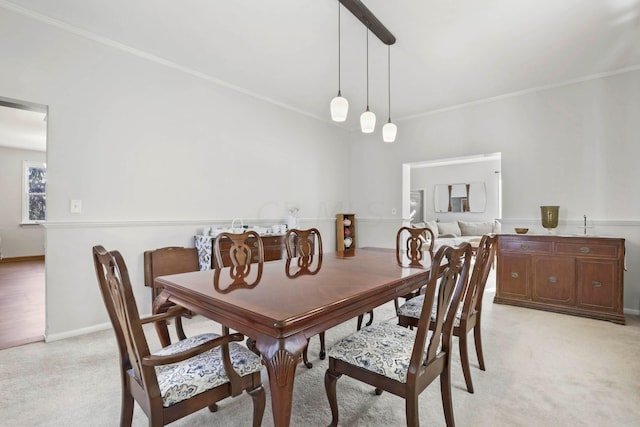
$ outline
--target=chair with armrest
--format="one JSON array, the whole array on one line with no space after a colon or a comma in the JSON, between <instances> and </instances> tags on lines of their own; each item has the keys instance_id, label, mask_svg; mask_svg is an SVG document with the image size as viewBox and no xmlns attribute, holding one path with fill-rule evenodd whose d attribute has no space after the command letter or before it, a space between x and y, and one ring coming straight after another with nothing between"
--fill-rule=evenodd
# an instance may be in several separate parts
<instances>
[{"instance_id":1,"label":"chair with armrest","mask_svg":"<svg viewBox=\"0 0 640 427\"><path fill-rule=\"evenodd\" d=\"M439 376L443 408L447 426L454 426L450 375L452 331L454 318L466 286L472 248L466 243L456 248L445 246L440 248L434 258L434 265L443 267L431 269L424 293L427 306L421 314L416 331L386 321L368 326L340 341L328 351L329 365L325 375L325 387L332 414L331 426L338 426L338 403L336 389L337 381L343 374L376 387L376 394L386 391L405 399L407 426L419 426L418 401L420 393ZM434 303L437 307L434 330L430 330L431 307Z\"/></svg>"},{"instance_id":2,"label":"chair with armrest","mask_svg":"<svg viewBox=\"0 0 640 427\"><path fill-rule=\"evenodd\" d=\"M456 313L454 324L453 335L459 337L459 347L461 363L467 389L470 394L474 392L471 376L468 352L468 333L473 329L477 357L480 369L485 370L481 336L481 324L482 302L485 287L491 268L495 254L497 238L494 234L483 236L477 250L475 261L467 289L459 309ZM417 326L425 297L421 295L409 300L397 310L400 326ZM432 319L435 317L435 305L432 309ZM430 327L435 327L433 320Z\"/></svg>"},{"instance_id":3,"label":"chair with armrest","mask_svg":"<svg viewBox=\"0 0 640 427\"><path fill-rule=\"evenodd\" d=\"M153 302L163 289L155 285L154 281L157 277L166 275L184 273L199 270L197 249L193 248L175 247L165 247L152 250L148 250L144 252L144 282L145 286L151 287ZM171 343L166 321L155 322L156 329L162 345L167 346ZM178 339L182 340L186 339L182 324L182 317L178 315L175 319L175 328ZM175 304L167 303L167 309ZM190 317L190 313L186 311L186 317Z\"/></svg>"},{"instance_id":4,"label":"chair with armrest","mask_svg":"<svg viewBox=\"0 0 640 427\"><path fill-rule=\"evenodd\" d=\"M265 394L261 382L261 359L236 342L245 338L240 334L224 335L204 334L185 339L151 354L143 328L144 324L168 319L184 312L183 308L177 306L165 307L166 311L144 319L140 318L131 286L126 264L118 251L107 252L102 246L94 246L93 251L94 265L102 296L114 330L119 350L121 384L122 388L120 426L131 426L135 400L149 418L149 426L165 425L208 406L213 413L217 409L216 402L231 396L235 397L246 391L253 400L253 427L261 424L265 406Z\"/></svg>"},{"instance_id":5,"label":"chair with armrest","mask_svg":"<svg viewBox=\"0 0 640 427\"><path fill-rule=\"evenodd\" d=\"M300 229L291 229L287 231L285 238L285 245L288 259L298 257L299 263L308 263L314 256L321 257L323 252L322 245L322 239L319 230L314 228L304 230ZM325 344L325 332L319 332L320 346L319 359L324 360L326 355ZM308 344L303 353L303 362L307 368L312 368L313 364L308 361Z\"/></svg>"}]
</instances>

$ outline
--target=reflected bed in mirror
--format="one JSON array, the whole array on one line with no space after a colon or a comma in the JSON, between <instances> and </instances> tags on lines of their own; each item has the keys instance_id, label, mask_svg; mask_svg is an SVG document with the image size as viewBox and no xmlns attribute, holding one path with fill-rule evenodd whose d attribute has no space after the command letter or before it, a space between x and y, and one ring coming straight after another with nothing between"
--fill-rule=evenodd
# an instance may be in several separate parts
<instances>
[{"instance_id":1,"label":"reflected bed in mirror","mask_svg":"<svg viewBox=\"0 0 640 427\"><path fill-rule=\"evenodd\" d=\"M472 183L440 184L435 186L434 197L434 204L435 212L484 212L486 207L486 188L484 182L476 182Z\"/></svg>"}]
</instances>

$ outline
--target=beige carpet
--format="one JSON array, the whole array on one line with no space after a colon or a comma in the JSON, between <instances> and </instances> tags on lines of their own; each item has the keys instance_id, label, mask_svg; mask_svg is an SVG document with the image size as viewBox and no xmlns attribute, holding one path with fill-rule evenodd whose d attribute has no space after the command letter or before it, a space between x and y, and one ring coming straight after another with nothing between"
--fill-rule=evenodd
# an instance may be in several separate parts
<instances>
[{"instance_id":1,"label":"beige carpet","mask_svg":"<svg viewBox=\"0 0 640 427\"><path fill-rule=\"evenodd\" d=\"M452 377L455 419L458 426L640 426L640 317L627 315L627 326L571 316L493 304L493 292L489 289L485 296L483 330L487 371L479 371L474 354L471 359L475 394L466 393L458 355L454 356ZM120 391L115 340L110 330L51 343L37 343L0 351L0 426L115 426L119 423ZM341 426L405 426L404 401L388 393L376 397L372 388L344 376L338 382ZM323 383L326 361L317 360L318 338L313 338L309 354L315 366L310 370L299 364L295 384L292 426L326 426L331 419ZM251 399L243 394L240 398L223 400L217 413L210 413L205 409L173 424L177 426L248 426L251 418ZM421 396L420 417L422 425L443 426L444 420L440 397L439 385L436 380ZM327 346L355 329L355 319L326 332ZM201 317L188 322L187 331L193 333L212 330L219 332L220 327ZM375 310L376 321L393 321L393 304L388 304ZM148 425L145 414L136 406L133 425L138 426ZM273 426L267 385L267 408L263 426ZM152 332L153 345L158 345Z\"/></svg>"}]
</instances>

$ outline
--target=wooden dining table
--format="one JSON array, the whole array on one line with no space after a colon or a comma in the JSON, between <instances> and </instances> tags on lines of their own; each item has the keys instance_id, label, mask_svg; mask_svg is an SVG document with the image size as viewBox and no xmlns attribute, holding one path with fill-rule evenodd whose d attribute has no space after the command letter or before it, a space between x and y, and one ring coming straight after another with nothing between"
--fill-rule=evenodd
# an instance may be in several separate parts
<instances>
[{"instance_id":1,"label":"wooden dining table","mask_svg":"<svg viewBox=\"0 0 640 427\"><path fill-rule=\"evenodd\" d=\"M396 298L414 291L426 283L429 272L428 268L409 268L399 265L395 250L388 249L360 248L347 252L324 253L304 262L296 258L253 264L251 274L238 280L232 267L157 277L156 284L164 289L154 303L154 307L160 307L168 301L175 303L239 332L254 340L268 373L275 427L289 426L291 416L294 380L297 364L309 338ZM258 280L248 277L255 274Z\"/></svg>"}]
</instances>

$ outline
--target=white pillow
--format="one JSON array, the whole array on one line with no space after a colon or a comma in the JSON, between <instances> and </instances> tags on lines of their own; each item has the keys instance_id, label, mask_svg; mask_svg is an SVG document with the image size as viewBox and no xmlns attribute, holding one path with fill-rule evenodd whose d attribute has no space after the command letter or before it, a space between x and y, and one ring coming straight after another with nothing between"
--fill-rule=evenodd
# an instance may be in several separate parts
<instances>
[{"instance_id":1,"label":"white pillow","mask_svg":"<svg viewBox=\"0 0 640 427\"><path fill-rule=\"evenodd\" d=\"M492 233L494 228L494 222L492 221L477 222L457 221L463 236L480 236Z\"/></svg>"},{"instance_id":2,"label":"white pillow","mask_svg":"<svg viewBox=\"0 0 640 427\"><path fill-rule=\"evenodd\" d=\"M501 234L501 223L500 221L496 219L494 222L493 229L493 233L499 234L500 232Z\"/></svg>"},{"instance_id":3,"label":"white pillow","mask_svg":"<svg viewBox=\"0 0 640 427\"><path fill-rule=\"evenodd\" d=\"M439 222L437 223L438 227L438 234L449 234L457 236L461 236L461 231L458 222Z\"/></svg>"},{"instance_id":4,"label":"white pillow","mask_svg":"<svg viewBox=\"0 0 640 427\"><path fill-rule=\"evenodd\" d=\"M426 227L430 229L433 233L434 234L434 238L437 238L439 235L438 222L437 224L436 220L431 220L433 221L429 221L426 223Z\"/></svg>"}]
</instances>

